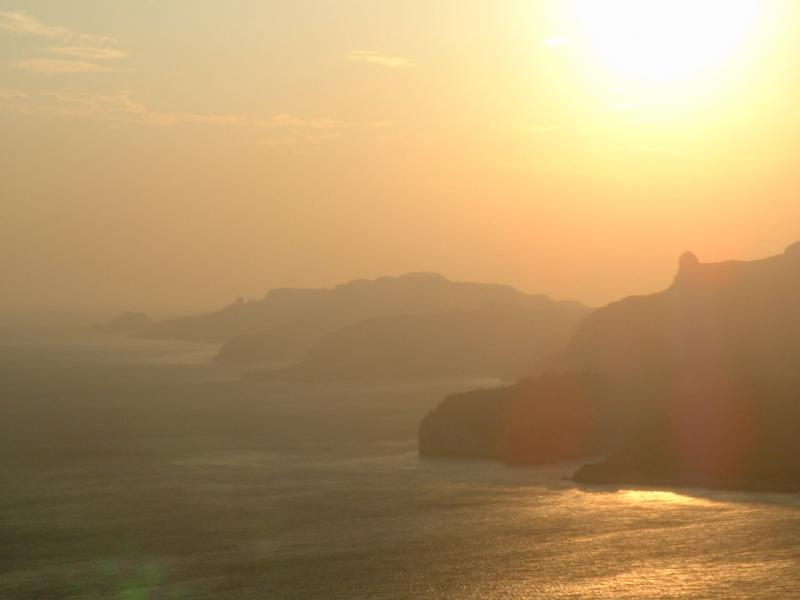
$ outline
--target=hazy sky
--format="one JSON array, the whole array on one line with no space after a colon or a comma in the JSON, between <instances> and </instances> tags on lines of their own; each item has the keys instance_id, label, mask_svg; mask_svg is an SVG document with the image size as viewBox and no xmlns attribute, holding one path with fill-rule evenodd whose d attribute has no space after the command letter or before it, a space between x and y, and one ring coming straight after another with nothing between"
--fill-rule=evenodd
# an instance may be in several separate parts
<instances>
[{"instance_id":1,"label":"hazy sky","mask_svg":"<svg viewBox=\"0 0 800 600\"><path fill-rule=\"evenodd\" d=\"M0 2L0 307L143 309L159 314L212 307L277 286L327 286L352 278L435 270L455 279L507 282L527 291L600 304L627 294L652 292L670 283L680 252L692 248L704 261L775 254L800 237L800 35L800 23L791 2L765 1L743 21L718 1L688 33L679 18L655 37L640 28L651 47L611 46L624 2L613 0L608 24L593 15L589 32L569 0L69 0Z\"/></svg>"}]
</instances>

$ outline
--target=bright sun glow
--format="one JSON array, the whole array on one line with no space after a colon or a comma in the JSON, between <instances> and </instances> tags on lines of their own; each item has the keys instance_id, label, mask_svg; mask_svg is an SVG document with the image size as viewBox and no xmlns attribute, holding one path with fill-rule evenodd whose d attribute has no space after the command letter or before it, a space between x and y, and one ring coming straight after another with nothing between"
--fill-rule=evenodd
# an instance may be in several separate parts
<instances>
[{"instance_id":1,"label":"bright sun glow","mask_svg":"<svg viewBox=\"0 0 800 600\"><path fill-rule=\"evenodd\" d=\"M573 0L578 33L589 52L616 76L630 83L651 86L672 86L711 76L734 58L754 31L760 7L758 0Z\"/></svg>"}]
</instances>

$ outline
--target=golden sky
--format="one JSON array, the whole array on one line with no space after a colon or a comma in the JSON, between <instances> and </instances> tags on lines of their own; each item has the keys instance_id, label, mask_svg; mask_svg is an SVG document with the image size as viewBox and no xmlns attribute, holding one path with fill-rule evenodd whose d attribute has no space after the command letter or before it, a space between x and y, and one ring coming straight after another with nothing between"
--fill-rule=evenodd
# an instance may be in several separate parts
<instances>
[{"instance_id":1,"label":"golden sky","mask_svg":"<svg viewBox=\"0 0 800 600\"><path fill-rule=\"evenodd\" d=\"M800 8L789 0L380 0L192 0L29 0L0 2L0 307L138 309L165 313L204 309L280 286L325 286L353 278L436 270L452 278L510 283L522 289L599 305L624 295L660 290L672 279L680 252L691 248L705 261L773 255L800 237L800 78Z\"/></svg>"}]
</instances>

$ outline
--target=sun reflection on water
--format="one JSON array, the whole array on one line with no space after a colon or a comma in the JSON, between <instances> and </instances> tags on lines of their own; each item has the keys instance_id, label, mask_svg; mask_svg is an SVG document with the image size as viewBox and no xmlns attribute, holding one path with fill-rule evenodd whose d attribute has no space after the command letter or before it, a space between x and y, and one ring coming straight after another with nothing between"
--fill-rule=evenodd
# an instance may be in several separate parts
<instances>
[{"instance_id":1,"label":"sun reflection on water","mask_svg":"<svg viewBox=\"0 0 800 600\"><path fill-rule=\"evenodd\" d=\"M655 503L664 504L697 505L712 504L710 500L699 498L677 493L672 491L658 490L637 490L621 490L617 493L623 501L633 504Z\"/></svg>"}]
</instances>

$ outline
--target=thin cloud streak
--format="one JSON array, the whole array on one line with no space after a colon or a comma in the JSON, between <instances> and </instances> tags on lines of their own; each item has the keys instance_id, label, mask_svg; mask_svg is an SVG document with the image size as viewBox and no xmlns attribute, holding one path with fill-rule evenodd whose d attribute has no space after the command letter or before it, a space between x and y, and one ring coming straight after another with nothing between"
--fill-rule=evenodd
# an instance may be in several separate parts
<instances>
[{"instance_id":1,"label":"thin cloud streak","mask_svg":"<svg viewBox=\"0 0 800 600\"><path fill-rule=\"evenodd\" d=\"M0 90L0 112L59 117L87 117L164 127L188 124L198 124L214 126L244 127L259 130L272 131L272 137L262 140L264 146L275 146L317 144L339 138L351 129L374 130L390 128L394 123L383 121L349 122L331 118L305 118L289 113L277 114L266 119L242 114L209 114L153 111L133 98L130 92L125 90L110 94L96 94L76 92L60 92L32 95L14 90Z\"/></svg>"},{"instance_id":2,"label":"thin cloud streak","mask_svg":"<svg viewBox=\"0 0 800 600\"><path fill-rule=\"evenodd\" d=\"M62 39L74 43L79 43L87 45L105 45L117 43L115 38L108 36L78 33L72 31L64 27L45 24L24 11L0 11L0 30L25 35L31 35L54 39Z\"/></svg>"},{"instance_id":3,"label":"thin cloud streak","mask_svg":"<svg viewBox=\"0 0 800 600\"><path fill-rule=\"evenodd\" d=\"M408 68L416 65L405 57L392 57L384 55L374 51L366 50L353 50L348 53L347 60L354 62L359 62L366 63L393 68Z\"/></svg>"},{"instance_id":4,"label":"thin cloud streak","mask_svg":"<svg viewBox=\"0 0 800 600\"><path fill-rule=\"evenodd\" d=\"M114 70L91 61L117 59L127 56L125 51L102 46L116 43L117 39L107 36L77 33L65 27L46 24L24 11L0 11L0 30L20 35L28 35L61 41L65 44L46 47L47 51L67 57L66 59L46 58L37 57L19 60L10 64L13 68L40 74L55 75L104 72Z\"/></svg>"},{"instance_id":5,"label":"thin cloud streak","mask_svg":"<svg viewBox=\"0 0 800 600\"><path fill-rule=\"evenodd\" d=\"M0 89L0 101L21 100L29 97L27 93L18 90L4 89Z\"/></svg>"},{"instance_id":6,"label":"thin cloud streak","mask_svg":"<svg viewBox=\"0 0 800 600\"><path fill-rule=\"evenodd\" d=\"M89 46L51 46L44 49L50 52L70 57L91 60L107 60L124 58L129 54L121 50L110 48L100 48Z\"/></svg>"},{"instance_id":7,"label":"thin cloud streak","mask_svg":"<svg viewBox=\"0 0 800 600\"><path fill-rule=\"evenodd\" d=\"M0 11L0 30L51 38L67 38L71 33L66 28L46 25L23 11Z\"/></svg>"},{"instance_id":8,"label":"thin cloud streak","mask_svg":"<svg viewBox=\"0 0 800 600\"><path fill-rule=\"evenodd\" d=\"M36 58L34 59L25 59L10 63L13 68L46 75L59 74L95 73L114 70L92 63L82 61L55 59Z\"/></svg>"}]
</instances>

